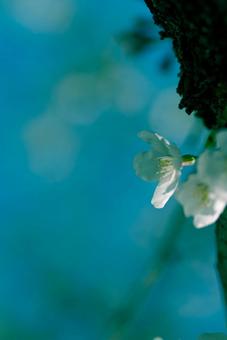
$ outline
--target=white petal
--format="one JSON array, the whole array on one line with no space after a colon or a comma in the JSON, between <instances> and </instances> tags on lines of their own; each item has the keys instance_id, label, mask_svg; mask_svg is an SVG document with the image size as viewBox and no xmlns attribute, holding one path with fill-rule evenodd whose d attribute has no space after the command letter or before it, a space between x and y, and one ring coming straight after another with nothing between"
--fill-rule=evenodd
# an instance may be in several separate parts
<instances>
[{"instance_id":1,"label":"white petal","mask_svg":"<svg viewBox=\"0 0 227 340\"><path fill-rule=\"evenodd\" d=\"M213 215L196 215L193 220L193 223L196 228L202 228L207 226L213 223L215 220L213 222Z\"/></svg>"},{"instance_id":2,"label":"white petal","mask_svg":"<svg viewBox=\"0 0 227 340\"><path fill-rule=\"evenodd\" d=\"M201 228L209 225L212 224L217 221L217 220L223 211L226 205L224 201L219 200L215 202L217 210L212 214L211 215L199 214L195 216L193 221L195 226L198 228Z\"/></svg>"},{"instance_id":3,"label":"white petal","mask_svg":"<svg viewBox=\"0 0 227 340\"><path fill-rule=\"evenodd\" d=\"M178 201L180 202L183 207L185 216L188 217L194 215L200 208L200 196L196 194L198 184L201 182L197 174L193 174L188 177L187 181L181 184L175 196Z\"/></svg>"},{"instance_id":4,"label":"white petal","mask_svg":"<svg viewBox=\"0 0 227 340\"><path fill-rule=\"evenodd\" d=\"M179 148L173 143L171 143L166 139L157 133L154 134L158 137L158 139L164 143L165 143L165 145L168 150L169 155L173 157L174 158L178 158L181 164L181 154Z\"/></svg>"},{"instance_id":5,"label":"white petal","mask_svg":"<svg viewBox=\"0 0 227 340\"><path fill-rule=\"evenodd\" d=\"M169 155L169 145L170 143L162 137L156 133L148 132L150 131L141 131L138 135L141 139L151 145L152 149L156 154L157 152L157 156L165 156Z\"/></svg>"},{"instance_id":6,"label":"white petal","mask_svg":"<svg viewBox=\"0 0 227 340\"><path fill-rule=\"evenodd\" d=\"M222 171L222 167L224 155L222 152L218 151L213 151L208 149L200 155L197 165L199 175L211 178L212 177L216 177L217 171Z\"/></svg>"},{"instance_id":7,"label":"white petal","mask_svg":"<svg viewBox=\"0 0 227 340\"><path fill-rule=\"evenodd\" d=\"M173 143L172 142L169 146L169 153L170 153L172 157L176 159L176 162L178 159L179 165L180 166L181 166L182 160L180 151L177 146Z\"/></svg>"},{"instance_id":8,"label":"white petal","mask_svg":"<svg viewBox=\"0 0 227 340\"><path fill-rule=\"evenodd\" d=\"M201 177L213 189L216 194L225 199L227 199L227 154L221 151L215 151L207 150L199 157L198 164L198 172Z\"/></svg>"},{"instance_id":9,"label":"white petal","mask_svg":"<svg viewBox=\"0 0 227 340\"><path fill-rule=\"evenodd\" d=\"M163 208L169 199L174 193L177 187L180 174L180 172L175 170L174 169L171 173L163 177L160 181L160 182L156 188L152 198L151 203L155 208Z\"/></svg>"},{"instance_id":10,"label":"white petal","mask_svg":"<svg viewBox=\"0 0 227 340\"><path fill-rule=\"evenodd\" d=\"M151 151L146 151L148 152L143 152L135 156L133 164L137 176L141 177L143 180L150 181L159 179L160 173L159 175L160 168L158 159L155 157Z\"/></svg>"},{"instance_id":11,"label":"white petal","mask_svg":"<svg viewBox=\"0 0 227 340\"><path fill-rule=\"evenodd\" d=\"M194 224L197 228L201 228L211 224L215 222L223 211L226 205L226 200L221 198L215 193L214 188L209 185L203 181L203 177L198 173L189 176L188 180L182 184L180 190L177 192L176 197L183 206L184 212L186 216L193 216L193 220Z\"/></svg>"},{"instance_id":12,"label":"white petal","mask_svg":"<svg viewBox=\"0 0 227 340\"><path fill-rule=\"evenodd\" d=\"M165 138L159 134L158 133L154 133L157 138L161 141L162 141L167 145L169 146L170 144L170 142Z\"/></svg>"},{"instance_id":13,"label":"white petal","mask_svg":"<svg viewBox=\"0 0 227 340\"><path fill-rule=\"evenodd\" d=\"M219 132L216 137L217 139L217 146L221 148L223 152L227 153L227 131L225 130L223 130Z\"/></svg>"},{"instance_id":14,"label":"white petal","mask_svg":"<svg viewBox=\"0 0 227 340\"><path fill-rule=\"evenodd\" d=\"M226 201L221 199L217 199L214 205L214 210L218 212L219 214L220 215L223 211L224 210L226 205Z\"/></svg>"}]
</instances>

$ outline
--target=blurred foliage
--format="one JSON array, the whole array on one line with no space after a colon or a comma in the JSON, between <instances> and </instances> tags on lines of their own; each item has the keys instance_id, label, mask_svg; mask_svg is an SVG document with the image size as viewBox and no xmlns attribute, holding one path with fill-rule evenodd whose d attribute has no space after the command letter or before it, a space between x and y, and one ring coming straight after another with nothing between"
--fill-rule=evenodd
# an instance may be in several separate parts
<instances>
[{"instance_id":1,"label":"blurred foliage","mask_svg":"<svg viewBox=\"0 0 227 340\"><path fill-rule=\"evenodd\" d=\"M155 45L160 43L160 37L159 39L157 28L151 18L147 19L142 17L134 20L134 23L130 29L121 33L117 36L117 40L121 45L124 49L127 54L131 56L137 56L148 51L152 49ZM170 70L173 65L174 61L173 55L166 53L163 57L160 63L159 67L161 71L166 72Z\"/></svg>"},{"instance_id":2,"label":"blurred foliage","mask_svg":"<svg viewBox=\"0 0 227 340\"><path fill-rule=\"evenodd\" d=\"M41 340L39 339L45 340L49 340L56 339L57 335L57 334L55 330L43 331L39 329L34 327L29 328L26 326L28 325L24 326L17 320L13 320L15 319L9 317L8 320L6 317L1 315L0 330L0 339L3 340Z\"/></svg>"},{"instance_id":3,"label":"blurred foliage","mask_svg":"<svg viewBox=\"0 0 227 340\"><path fill-rule=\"evenodd\" d=\"M198 340L227 340L227 335L226 335L222 333L206 333L208 334L204 334L200 336Z\"/></svg>"},{"instance_id":4,"label":"blurred foliage","mask_svg":"<svg viewBox=\"0 0 227 340\"><path fill-rule=\"evenodd\" d=\"M143 52L159 41L159 40L156 33L156 28L152 22L152 20L150 19L140 18L136 18L133 25L128 31L122 32L122 33L118 35L117 39L122 45L127 53L130 54L134 55L139 54Z\"/></svg>"},{"instance_id":5,"label":"blurred foliage","mask_svg":"<svg viewBox=\"0 0 227 340\"><path fill-rule=\"evenodd\" d=\"M205 148L214 148L216 145L216 135L217 131L215 130L211 130L211 132L210 132L206 142L205 144Z\"/></svg>"}]
</instances>

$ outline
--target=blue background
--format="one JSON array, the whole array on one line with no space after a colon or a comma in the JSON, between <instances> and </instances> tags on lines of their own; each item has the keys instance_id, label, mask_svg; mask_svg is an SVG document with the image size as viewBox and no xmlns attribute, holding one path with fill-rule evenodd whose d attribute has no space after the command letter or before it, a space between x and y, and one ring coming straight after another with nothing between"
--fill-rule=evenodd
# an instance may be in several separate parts
<instances>
[{"instance_id":1,"label":"blue background","mask_svg":"<svg viewBox=\"0 0 227 340\"><path fill-rule=\"evenodd\" d=\"M141 181L135 176L132 165L133 157L147 147L136 136L143 129L156 131L178 144L183 153L199 154L207 134L200 121L188 116L177 109L178 98L175 93L179 68L175 60L167 72L160 71L160 63L167 53L173 58L170 41L157 43L139 56L129 56L115 37L130 28L137 17L151 18L143 1L62 1L71 14L63 18L68 25L61 25L61 10L55 22L48 24L54 14L55 2L47 0L53 7L53 12L32 10L25 1L2 1L0 15L0 55L1 161L0 285L0 339L94 340L117 339L195 339L202 333L224 331L224 314L219 284L215 267L215 238L213 225L199 231L194 228L190 219L185 219L180 207L173 198L163 210L155 210L149 203L155 185Z\"/></svg>"}]
</instances>

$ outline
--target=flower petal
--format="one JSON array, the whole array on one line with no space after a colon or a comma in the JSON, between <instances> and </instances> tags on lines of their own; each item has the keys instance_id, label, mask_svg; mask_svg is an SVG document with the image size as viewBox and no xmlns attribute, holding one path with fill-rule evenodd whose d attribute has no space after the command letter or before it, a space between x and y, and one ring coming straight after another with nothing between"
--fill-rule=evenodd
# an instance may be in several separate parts
<instances>
[{"instance_id":1,"label":"flower petal","mask_svg":"<svg viewBox=\"0 0 227 340\"><path fill-rule=\"evenodd\" d=\"M211 224L215 222L223 211L226 205L226 200L221 197L215 193L214 188L203 182L203 177L199 173L190 175L187 181L181 185L179 190L176 195L177 200L183 205L184 212L187 217L193 216L193 220L194 224L197 228L201 228Z\"/></svg>"},{"instance_id":2,"label":"flower petal","mask_svg":"<svg viewBox=\"0 0 227 340\"><path fill-rule=\"evenodd\" d=\"M169 199L174 193L177 187L180 174L180 171L173 170L173 171L165 176L162 177L159 184L158 185L155 190L152 198L151 203L155 208L163 208Z\"/></svg>"},{"instance_id":3,"label":"flower petal","mask_svg":"<svg viewBox=\"0 0 227 340\"><path fill-rule=\"evenodd\" d=\"M176 162L178 159L178 161L181 166L181 154L179 149L174 143L170 143L168 140L161 136L157 133L155 133L156 137L165 144L166 147L168 151L168 154L172 157L176 159Z\"/></svg>"},{"instance_id":4,"label":"flower petal","mask_svg":"<svg viewBox=\"0 0 227 340\"><path fill-rule=\"evenodd\" d=\"M216 219L213 220L214 215L196 215L193 219L193 223L196 228L202 228L207 226L215 222Z\"/></svg>"},{"instance_id":5,"label":"flower petal","mask_svg":"<svg viewBox=\"0 0 227 340\"><path fill-rule=\"evenodd\" d=\"M216 206L216 210L213 214L207 215L201 213L196 215L195 216L193 220L194 224L197 228L201 228L209 225L215 223L223 211L226 205L226 203L225 202L221 200L217 200L215 204Z\"/></svg>"},{"instance_id":6,"label":"flower petal","mask_svg":"<svg viewBox=\"0 0 227 340\"><path fill-rule=\"evenodd\" d=\"M150 181L159 179L160 175L160 168L158 159L155 157L151 151L146 151L148 152L143 152L135 156L133 164L137 176L141 177L143 180Z\"/></svg>"},{"instance_id":7,"label":"flower petal","mask_svg":"<svg viewBox=\"0 0 227 340\"><path fill-rule=\"evenodd\" d=\"M151 145L152 149L157 155L162 156L168 156L169 154L169 145L170 143L161 136L156 133L153 133L149 131L141 131L138 135L142 140Z\"/></svg>"},{"instance_id":8,"label":"flower petal","mask_svg":"<svg viewBox=\"0 0 227 340\"><path fill-rule=\"evenodd\" d=\"M218 164L221 164L223 161L223 153L219 151L214 151L207 149L201 154L198 160L197 166L198 172L198 174L202 176L203 177L216 177L217 172L218 170L221 171L221 166Z\"/></svg>"},{"instance_id":9,"label":"flower petal","mask_svg":"<svg viewBox=\"0 0 227 340\"><path fill-rule=\"evenodd\" d=\"M220 147L225 154L227 153L227 133L226 129L221 131L217 134L216 138L217 140L217 146Z\"/></svg>"},{"instance_id":10,"label":"flower petal","mask_svg":"<svg viewBox=\"0 0 227 340\"><path fill-rule=\"evenodd\" d=\"M217 151L207 150L199 157L198 164L198 172L201 177L207 183L211 186L214 192L218 195L224 199L227 199L227 154L219 150Z\"/></svg>"},{"instance_id":11,"label":"flower petal","mask_svg":"<svg viewBox=\"0 0 227 340\"><path fill-rule=\"evenodd\" d=\"M200 197L197 193L197 187L200 182L198 178L198 175L194 174L193 174L188 177L187 181L183 182L180 186L175 195L176 199L180 202L183 207L185 216L188 217L193 215L198 211L199 211L201 203L200 201Z\"/></svg>"}]
</instances>

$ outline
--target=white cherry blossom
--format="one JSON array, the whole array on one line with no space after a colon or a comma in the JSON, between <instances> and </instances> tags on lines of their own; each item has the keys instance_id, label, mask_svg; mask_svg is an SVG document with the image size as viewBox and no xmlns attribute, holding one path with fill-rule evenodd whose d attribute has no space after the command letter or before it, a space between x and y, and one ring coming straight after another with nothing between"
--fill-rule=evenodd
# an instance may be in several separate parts
<instances>
[{"instance_id":1,"label":"white cherry blossom","mask_svg":"<svg viewBox=\"0 0 227 340\"><path fill-rule=\"evenodd\" d=\"M227 130L225 129L220 131L219 131L216 136L217 144L218 148L219 146L220 148L225 155L227 155Z\"/></svg>"},{"instance_id":2,"label":"white cherry blossom","mask_svg":"<svg viewBox=\"0 0 227 340\"><path fill-rule=\"evenodd\" d=\"M176 145L171 143L163 137L158 134L147 131L143 131L139 133L139 137L150 145L151 150L143 152L137 155L134 160L134 166L137 176L138 176L147 181L157 180L158 184L154 192L151 202L156 208L163 208L169 199L174 193L178 185L179 178L181 174L181 169L183 165L190 165L194 163L194 158L187 156L183 159L179 150Z\"/></svg>"},{"instance_id":3,"label":"white cherry blossom","mask_svg":"<svg viewBox=\"0 0 227 340\"><path fill-rule=\"evenodd\" d=\"M223 152L221 148L217 150L207 150L199 157L198 162L198 171L203 178L204 182L206 182L209 186L213 187L214 192L219 196L226 200L227 200L227 153Z\"/></svg>"},{"instance_id":4,"label":"white cherry blossom","mask_svg":"<svg viewBox=\"0 0 227 340\"><path fill-rule=\"evenodd\" d=\"M183 183L176 194L177 199L183 206L184 212L187 217L192 216L194 225L198 228L202 228L215 222L223 211L226 204L226 200L219 196L217 194L214 187L209 185L208 183L205 183L203 177L198 173L196 174L190 175L187 181Z\"/></svg>"}]
</instances>

